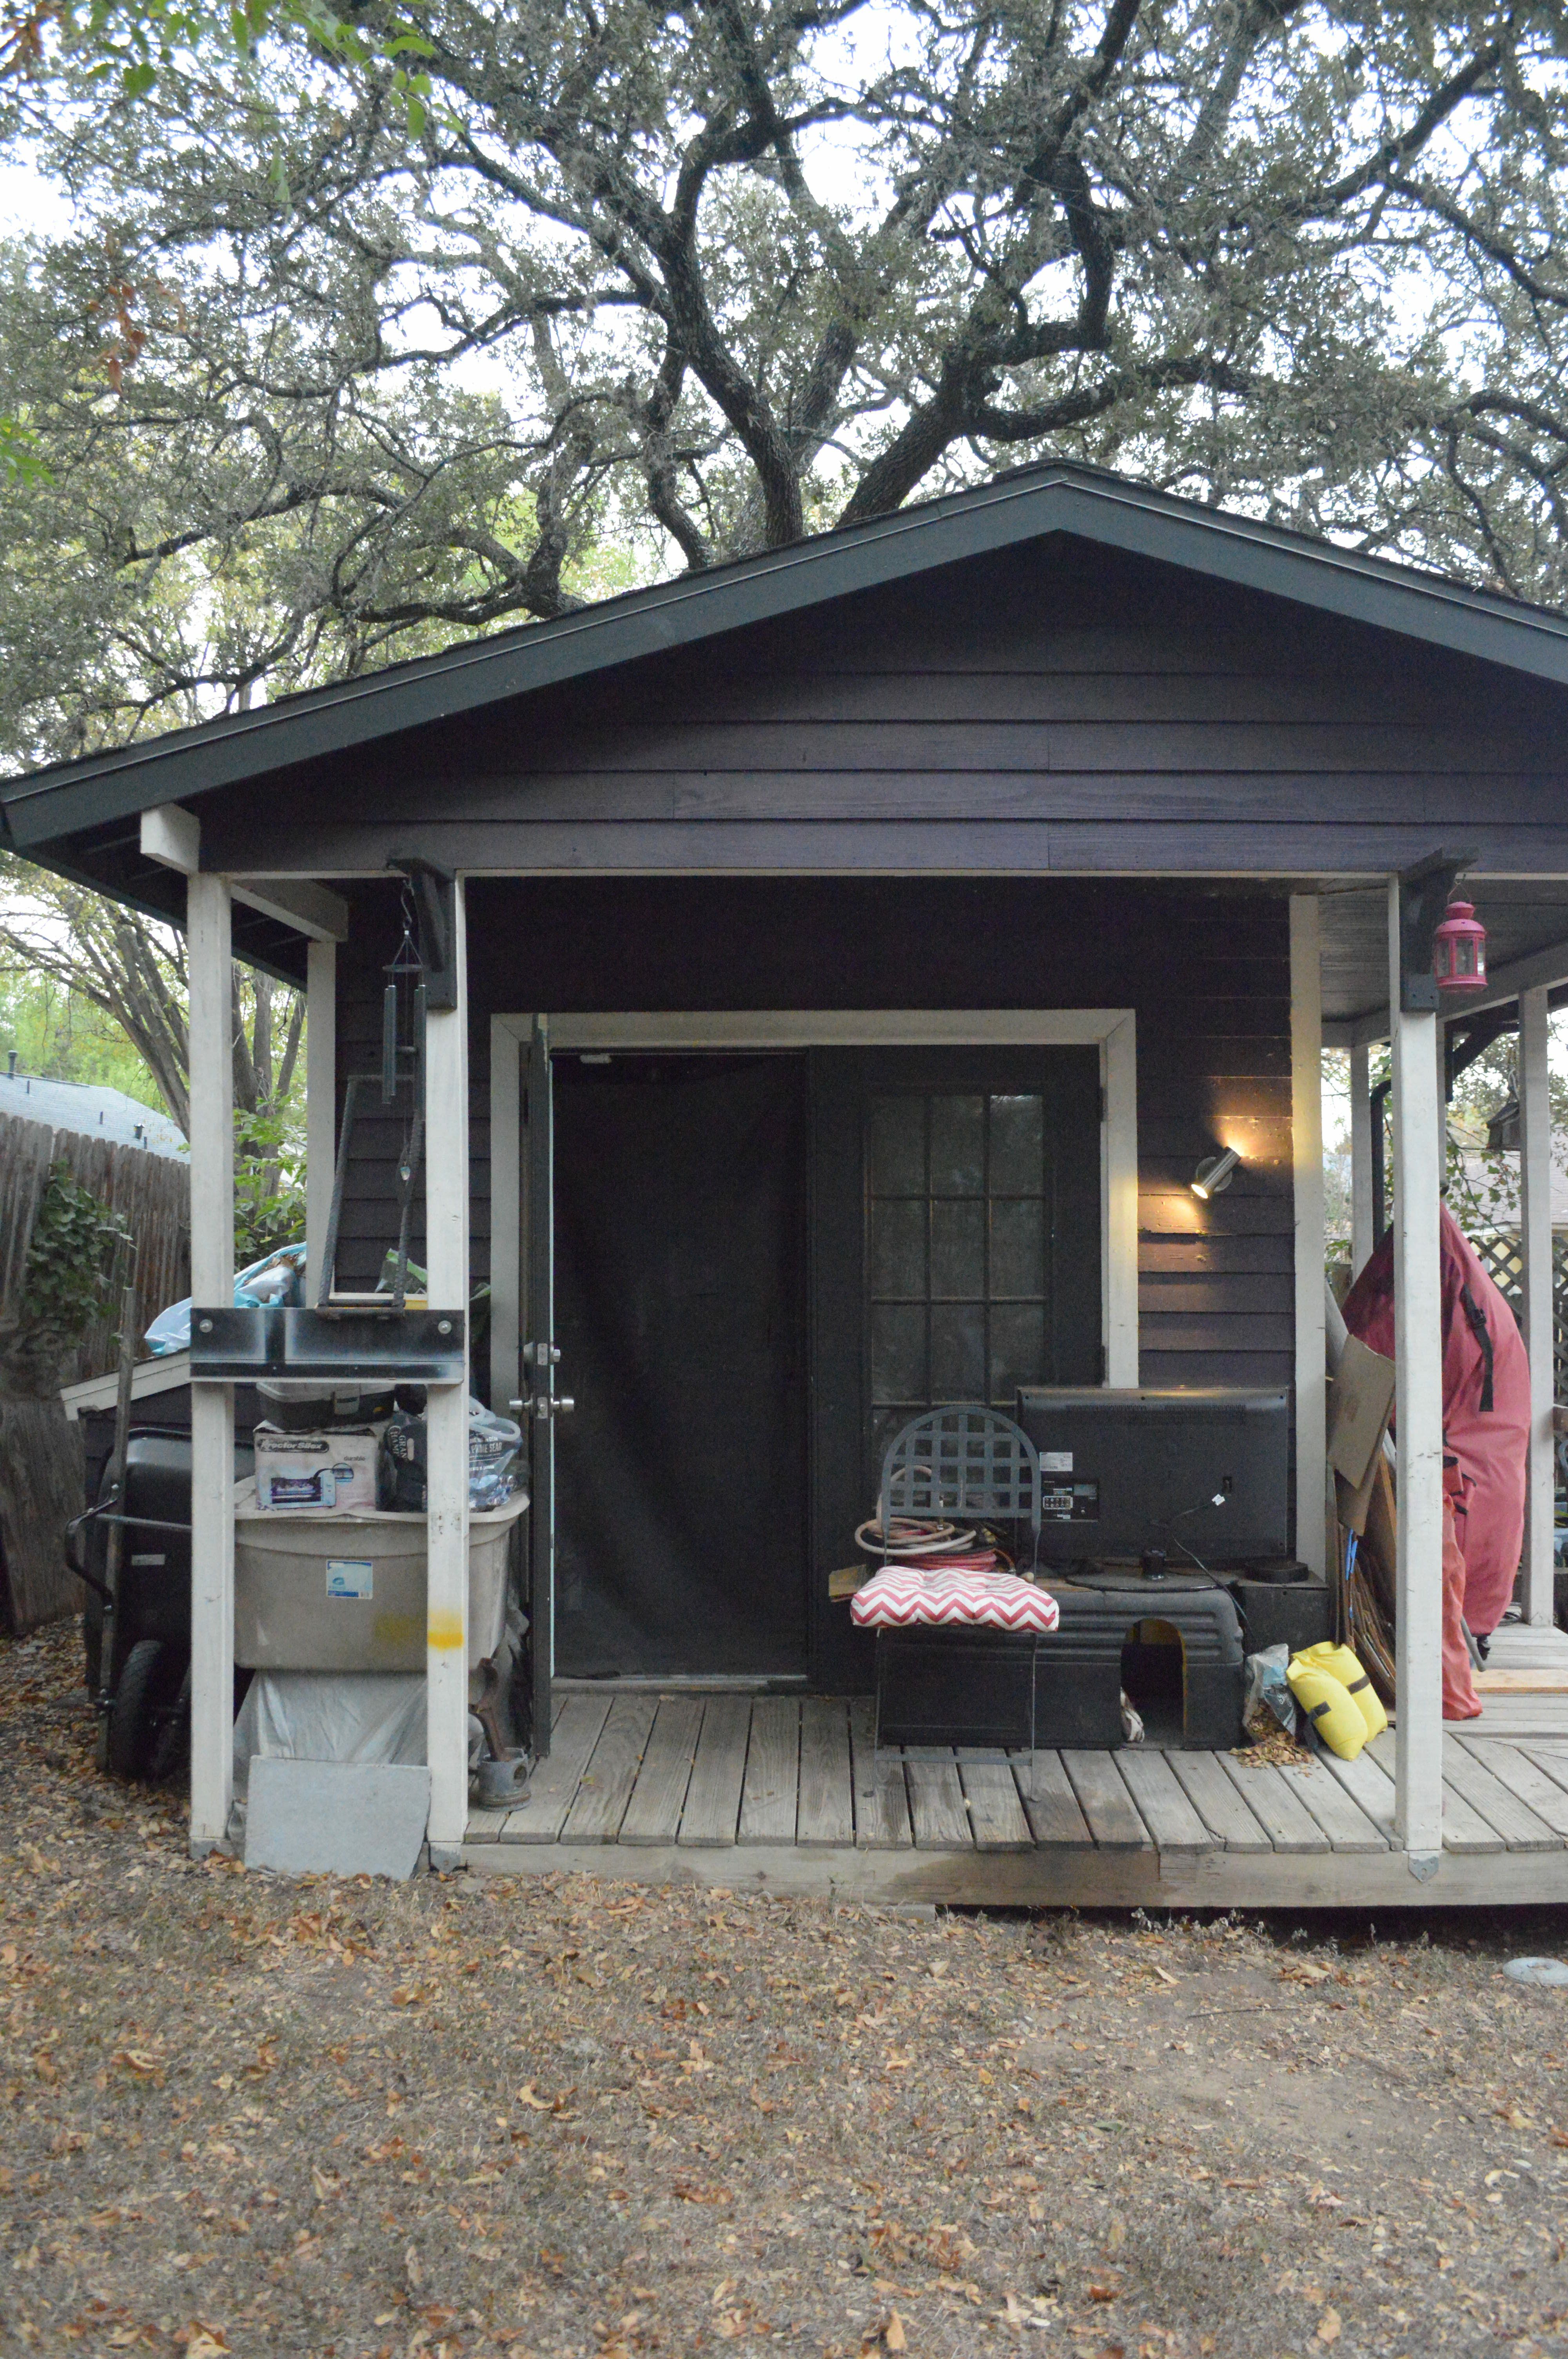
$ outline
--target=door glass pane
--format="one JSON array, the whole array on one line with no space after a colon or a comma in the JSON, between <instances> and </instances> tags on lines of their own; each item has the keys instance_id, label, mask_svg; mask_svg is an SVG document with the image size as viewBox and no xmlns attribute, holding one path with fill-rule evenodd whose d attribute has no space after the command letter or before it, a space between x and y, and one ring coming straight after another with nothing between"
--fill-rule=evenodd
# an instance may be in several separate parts
<instances>
[{"instance_id":1,"label":"door glass pane","mask_svg":"<svg viewBox=\"0 0 1568 2359\"><path fill-rule=\"evenodd\" d=\"M926 1203L919 1197L885 1199L872 1202L871 1216L870 1282L873 1299L924 1302L926 1293Z\"/></svg>"},{"instance_id":2,"label":"door glass pane","mask_svg":"<svg viewBox=\"0 0 1568 2359\"><path fill-rule=\"evenodd\" d=\"M985 1294L985 1209L982 1200L935 1200L931 1206L931 1243L930 1289L933 1299L979 1299Z\"/></svg>"},{"instance_id":3,"label":"door glass pane","mask_svg":"<svg viewBox=\"0 0 1568 2359\"><path fill-rule=\"evenodd\" d=\"M985 1100L979 1096L941 1094L931 1098L931 1190L934 1195L979 1196L983 1190L984 1178Z\"/></svg>"},{"instance_id":4,"label":"door glass pane","mask_svg":"<svg viewBox=\"0 0 1568 2359\"><path fill-rule=\"evenodd\" d=\"M1044 1091L982 1093L934 1090L874 1097L870 1101L867 1142L867 1286L871 1397L878 1416L893 1419L937 1404L980 1399L1011 1410L1018 1386L1050 1381L1054 1194L1047 1183L1051 1144Z\"/></svg>"},{"instance_id":5,"label":"door glass pane","mask_svg":"<svg viewBox=\"0 0 1568 2359\"><path fill-rule=\"evenodd\" d=\"M928 1399L925 1342L925 1311L923 1306L874 1305L870 1314L872 1401L878 1404L904 1401L924 1402Z\"/></svg>"},{"instance_id":6,"label":"door glass pane","mask_svg":"<svg viewBox=\"0 0 1568 2359\"><path fill-rule=\"evenodd\" d=\"M993 1096L989 1102L990 1133L989 1185L996 1193L1007 1195L1039 1195L1044 1190L1044 1097L1038 1093Z\"/></svg>"},{"instance_id":7,"label":"door glass pane","mask_svg":"<svg viewBox=\"0 0 1568 2359\"><path fill-rule=\"evenodd\" d=\"M990 1402L1011 1412L1017 1386L1043 1382L1048 1375L1045 1352L1046 1326L1044 1305L995 1307L990 1312Z\"/></svg>"},{"instance_id":8,"label":"door glass pane","mask_svg":"<svg viewBox=\"0 0 1568 2359\"><path fill-rule=\"evenodd\" d=\"M931 1316L931 1399L933 1403L984 1399L986 1376L985 1308L981 1303L934 1305Z\"/></svg>"},{"instance_id":9,"label":"door glass pane","mask_svg":"<svg viewBox=\"0 0 1568 2359\"><path fill-rule=\"evenodd\" d=\"M925 1100L920 1095L874 1098L871 1104L869 1128L870 1191L874 1195L923 1195L925 1189Z\"/></svg>"},{"instance_id":10,"label":"door glass pane","mask_svg":"<svg viewBox=\"0 0 1568 2359\"><path fill-rule=\"evenodd\" d=\"M1044 1200L1038 1198L992 1202L990 1209L991 1228L990 1295L992 1300L1043 1296L1045 1289L1045 1234Z\"/></svg>"}]
</instances>

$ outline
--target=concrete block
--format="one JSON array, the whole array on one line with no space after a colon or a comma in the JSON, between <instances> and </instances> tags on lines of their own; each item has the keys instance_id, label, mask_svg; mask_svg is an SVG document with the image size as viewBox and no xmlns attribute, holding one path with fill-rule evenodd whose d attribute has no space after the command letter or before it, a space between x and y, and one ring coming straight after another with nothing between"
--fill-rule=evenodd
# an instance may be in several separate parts
<instances>
[{"instance_id":1,"label":"concrete block","mask_svg":"<svg viewBox=\"0 0 1568 2359\"><path fill-rule=\"evenodd\" d=\"M418 1864L429 1812L430 1775L427 1767L409 1765L327 1762L258 1756L250 1766L244 1864L287 1874L382 1875L406 1880Z\"/></svg>"}]
</instances>

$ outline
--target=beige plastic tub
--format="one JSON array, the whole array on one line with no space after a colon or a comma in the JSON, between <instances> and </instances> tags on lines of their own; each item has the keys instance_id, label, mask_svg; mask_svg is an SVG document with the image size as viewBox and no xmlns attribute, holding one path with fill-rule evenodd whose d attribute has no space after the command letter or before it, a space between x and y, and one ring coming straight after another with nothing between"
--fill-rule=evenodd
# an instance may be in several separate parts
<instances>
[{"instance_id":1,"label":"beige plastic tub","mask_svg":"<svg viewBox=\"0 0 1568 2359\"><path fill-rule=\"evenodd\" d=\"M426 1669L427 1582L426 1518L422 1514L373 1510L330 1516L257 1510L253 1480L235 1489L235 1666L255 1670L419 1671ZM499 1509L470 1514L468 1666L470 1671L499 1645L504 1629L507 1574L511 1538L529 1502L520 1492Z\"/></svg>"}]
</instances>

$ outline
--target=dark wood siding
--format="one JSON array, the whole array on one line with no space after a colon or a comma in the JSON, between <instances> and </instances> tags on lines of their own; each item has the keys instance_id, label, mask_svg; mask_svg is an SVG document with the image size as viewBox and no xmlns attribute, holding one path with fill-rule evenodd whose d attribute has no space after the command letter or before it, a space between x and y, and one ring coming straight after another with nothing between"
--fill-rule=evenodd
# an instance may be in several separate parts
<instances>
[{"instance_id":1,"label":"dark wood siding","mask_svg":"<svg viewBox=\"0 0 1568 2359\"><path fill-rule=\"evenodd\" d=\"M488 1046L492 1013L805 1008L1134 1006L1138 1016L1141 1369L1145 1383L1289 1385L1294 1373L1287 902L1279 895L1047 880L491 880L469 885L473 1258L476 1277L489 1271ZM352 931L340 961L340 1070L373 1069L378 1054L381 962L393 954L398 926L395 891L383 886L355 888ZM368 1283L392 1231L397 1126L379 1125L344 1208L344 1276ZM1229 1190L1205 1207L1190 1192L1193 1169L1221 1142L1240 1147L1245 1163Z\"/></svg>"},{"instance_id":2,"label":"dark wood siding","mask_svg":"<svg viewBox=\"0 0 1568 2359\"><path fill-rule=\"evenodd\" d=\"M1518 678L1500 697L1496 670L1429 647L1058 537L958 566L416 732L377 752L279 776L265 797L216 796L202 814L206 853L217 865L265 867L286 835L292 862L324 873L379 870L390 852L414 848L467 869L536 872L827 872L1387 871L1451 836L1480 849L1482 868L1568 874L1568 695Z\"/></svg>"}]
</instances>

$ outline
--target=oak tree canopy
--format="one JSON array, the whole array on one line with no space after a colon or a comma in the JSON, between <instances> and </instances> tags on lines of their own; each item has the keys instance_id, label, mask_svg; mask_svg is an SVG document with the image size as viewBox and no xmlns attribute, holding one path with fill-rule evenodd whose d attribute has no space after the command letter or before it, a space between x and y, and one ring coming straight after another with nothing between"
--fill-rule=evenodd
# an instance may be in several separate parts
<instances>
[{"instance_id":1,"label":"oak tree canopy","mask_svg":"<svg viewBox=\"0 0 1568 2359\"><path fill-rule=\"evenodd\" d=\"M382 10L371 0L352 54L280 18L244 53L191 36L140 97L77 68L6 83L10 131L72 194L69 234L12 243L0 280L0 411L26 419L49 471L0 507L0 711L12 759L70 751L362 668L680 568L702 568L1050 454L1064 454L1549 603L1568 595L1568 266L1563 259L1568 15L1543 0L1507 7L1285 0L1005 0L994 6L880 0L421 0ZM413 109L394 48L411 28L429 98Z\"/></svg>"}]
</instances>

